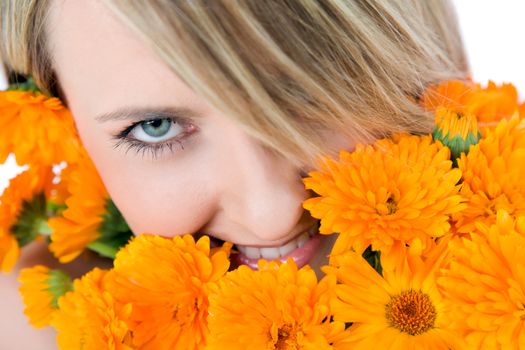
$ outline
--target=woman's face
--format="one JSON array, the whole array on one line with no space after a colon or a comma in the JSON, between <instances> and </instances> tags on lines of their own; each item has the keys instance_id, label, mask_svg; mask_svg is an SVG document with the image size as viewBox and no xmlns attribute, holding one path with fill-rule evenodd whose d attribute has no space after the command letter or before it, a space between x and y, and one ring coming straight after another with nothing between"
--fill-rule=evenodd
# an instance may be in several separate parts
<instances>
[{"instance_id":1,"label":"woman's face","mask_svg":"<svg viewBox=\"0 0 525 350\"><path fill-rule=\"evenodd\" d=\"M239 247L241 262L253 265L258 257L270 259L290 255L302 265L309 262L313 265L325 255L330 245L325 238L311 237L304 233L317 224L302 207L302 202L311 195L302 185L301 172L310 169L298 169L285 159L270 152L243 131L238 125L198 96L176 75L129 29L117 21L100 1L68 0L55 0L52 5L49 24L49 43L58 77L84 145L91 156L112 198L135 234L152 233L169 236L191 233L202 233L234 243ZM116 134L126 138L115 140Z\"/></svg>"}]
</instances>

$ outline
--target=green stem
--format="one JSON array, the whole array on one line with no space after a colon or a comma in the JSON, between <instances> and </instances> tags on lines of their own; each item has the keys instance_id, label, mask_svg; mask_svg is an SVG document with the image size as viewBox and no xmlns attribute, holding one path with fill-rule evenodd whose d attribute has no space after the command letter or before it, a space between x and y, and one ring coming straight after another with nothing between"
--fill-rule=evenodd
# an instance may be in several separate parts
<instances>
[{"instance_id":1,"label":"green stem","mask_svg":"<svg viewBox=\"0 0 525 350\"><path fill-rule=\"evenodd\" d=\"M44 236L49 236L52 234L52 230L47 221L48 220L42 219L41 218L38 222L38 233Z\"/></svg>"},{"instance_id":2,"label":"green stem","mask_svg":"<svg viewBox=\"0 0 525 350\"><path fill-rule=\"evenodd\" d=\"M114 247L104 242L96 241L94 241L88 245L88 248L100 254L101 256L110 258L114 259L119 249L120 248Z\"/></svg>"}]
</instances>

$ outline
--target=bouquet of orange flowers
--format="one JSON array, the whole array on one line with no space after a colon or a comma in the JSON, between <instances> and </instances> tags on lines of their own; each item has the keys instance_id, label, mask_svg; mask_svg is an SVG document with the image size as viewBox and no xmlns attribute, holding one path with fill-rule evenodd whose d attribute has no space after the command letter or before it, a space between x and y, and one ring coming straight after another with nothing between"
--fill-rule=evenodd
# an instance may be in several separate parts
<instances>
[{"instance_id":1,"label":"bouquet of orange flowers","mask_svg":"<svg viewBox=\"0 0 525 350\"><path fill-rule=\"evenodd\" d=\"M50 251L63 263L76 259L86 248L114 260L112 269L96 268L74 281L66 273L39 265L20 272L20 290L29 322L36 327L52 326L58 331L57 344L62 349L371 349L525 349L525 132L525 104L520 105L516 89L510 84L482 86L472 82L448 81L428 89L418 102L436 117L435 129L428 135L399 134L340 153L339 159L320 158L318 167L304 181L305 186L319 195L302 203L320 223L320 233L339 235L320 278L309 265L299 268L291 258L285 263L260 259L257 272L244 265L232 270L230 266L231 243L212 248L208 237L177 236L171 239L149 234L134 237L106 191L87 153L83 150L69 113L56 98L44 96L29 85L0 93L0 163L13 152L19 164L28 165L27 170L15 177L0 198L0 268L7 273L16 262L21 247L36 239L48 240Z\"/></svg>"}]
</instances>

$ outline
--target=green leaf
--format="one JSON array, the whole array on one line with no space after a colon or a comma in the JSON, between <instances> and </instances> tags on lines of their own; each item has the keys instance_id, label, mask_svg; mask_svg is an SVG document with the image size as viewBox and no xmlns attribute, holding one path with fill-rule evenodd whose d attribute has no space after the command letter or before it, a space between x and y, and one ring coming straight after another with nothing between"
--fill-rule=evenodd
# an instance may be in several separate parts
<instances>
[{"instance_id":1,"label":"green leaf","mask_svg":"<svg viewBox=\"0 0 525 350\"><path fill-rule=\"evenodd\" d=\"M17 91L26 91L36 93L41 93L40 89L37 86L33 78L32 77L28 77L26 81L21 83L17 82L17 83L10 84L7 90L10 91L16 90Z\"/></svg>"},{"instance_id":2,"label":"green leaf","mask_svg":"<svg viewBox=\"0 0 525 350\"><path fill-rule=\"evenodd\" d=\"M58 299L63 295L68 292L72 290L72 280L67 274L60 270L51 270L49 273L49 277L47 281L48 287L48 291L53 297L51 304L53 308L58 309Z\"/></svg>"},{"instance_id":3,"label":"green leaf","mask_svg":"<svg viewBox=\"0 0 525 350\"><path fill-rule=\"evenodd\" d=\"M103 216L103 221L99 229L101 234L100 238L88 245L88 248L96 252L105 257L114 259L117 253L122 247L126 245L133 234L120 212L109 197L106 202L106 210Z\"/></svg>"},{"instance_id":4,"label":"green leaf","mask_svg":"<svg viewBox=\"0 0 525 350\"><path fill-rule=\"evenodd\" d=\"M18 216L17 216L15 224L11 227L11 231L16 238L21 248L31 242L41 234L50 234L50 229L47 224L46 199L45 195L43 192L36 195L29 201L23 201L21 210Z\"/></svg>"},{"instance_id":5,"label":"green leaf","mask_svg":"<svg viewBox=\"0 0 525 350\"><path fill-rule=\"evenodd\" d=\"M49 217L53 217L58 216L66 209L67 209L67 205L63 204L60 204L50 201L47 202L46 210L48 214Z\"/></svg>"},{"instance_id":6,"label":"green leaf","mask_svg":"<svg viewBox=\"0 0 525 350\"><path fill-rule=\"evenodd\" d=\"M380 251L373 251L369 245L365 251L364 251L362 255L365 260L382 276L382 267L380 261Z\"/></svg>"},{"instance_id":7,"label":"green leaf","mask_svg":"<svg viewBox=\"0 0 525 350\"><path fill-rule=\"evenodd\" d=\"M474 145L478 143L479 139L481 139L481 133L474 134L473 132L469 132L466 138L464 138L458 134L452 135L448 133L444 136L441 129L436 126L432 132L432 136L434 141L439 140L446 146L450 149L451 157L452 162L453 160L453 166L457 168L457 160L462 153L468 154L471 145Z\"/></svg>"}]
</instances>

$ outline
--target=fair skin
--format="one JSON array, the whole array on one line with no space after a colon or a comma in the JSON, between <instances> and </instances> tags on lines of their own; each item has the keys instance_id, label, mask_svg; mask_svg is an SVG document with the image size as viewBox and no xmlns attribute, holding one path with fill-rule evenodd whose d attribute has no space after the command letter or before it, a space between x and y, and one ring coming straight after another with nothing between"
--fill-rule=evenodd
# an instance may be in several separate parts
<instances>
[{"instance_id":1,"label":"fair skin","mask_svg":"<svg viewBox=\"0 0 525 350\"><path fill-rule=\"evenodd\" d=\"M314 224L315 220L302 207L302 202L313 194L304 188L300 175L312 169L307 165L299 169L288 160L265 148L238 125L189 88L136 34L115 19L100 1L68 0L55 0L51 5L48 31L55 69L68 105L72 112L83 144L92 158L112 198L135 234L154 233L170 237L186 233L204 233L224 241L230 241L238 246L259 249L260 254L273 254L270 249L286 246ZM163 122L160 117L152 125L157 129L144 129L144 123L136 126L128 136L148 143L171 142L172 150L165 148L155 157L148 151L127 150L127 146L114 147L116 142L112 137L135 122L147 119L143 113L134 120L96 120L98 116L129 108L147 110L184 109L191 112L191 118L180 123ZM20 319L0 327L2 344L16 344L16 349L53 349L52 330L36 331L31 329ZM317 267L324 263L332 241L323 239L307 262ZM169 130L164 135L154 138L146 131L159 129L159 124ZM6 314L21 313L20 301L12 297L13 311ZM336 147L349 149L354 147L349 141L342 141ZM12 329L34 337L14 337ZM32 264L22 259L17 268ZM9 280L12 289L16 288L14 278Z\"/></svg>"},{"instance_id":2,"label":"fair skin","mask_svg":"<svg viewBox=\"0 0 525 350\"><path fill-rule=\"evenodd\" d=\"M148 232L168 236L200 232L241 246L258 247L279 247L294 239L315 222L302 207L302 202L311 195L301 182L301 172L310 169L294 167L290 161L269 151L247 133L235 122L214 108L194 92L128 28L116 20L100 1L57 1L51 12L50 42L57 74L69 106L74 116L82 141L92 158L112 198L135 234ZM138 152L123 145L115 149L115 140L111 138L132 124L129 120L113 120L101 122L96 117L126 108L149 109L185 109L191 112L191 119L172 126L162 137L153 137L147 134L144 124L136 127L129 137L152 144L171 141L173 152L166 148L153 158L150 151ZM139 120L148 119L142 114L138 114Z\"/></svg>"}]
</instances>

